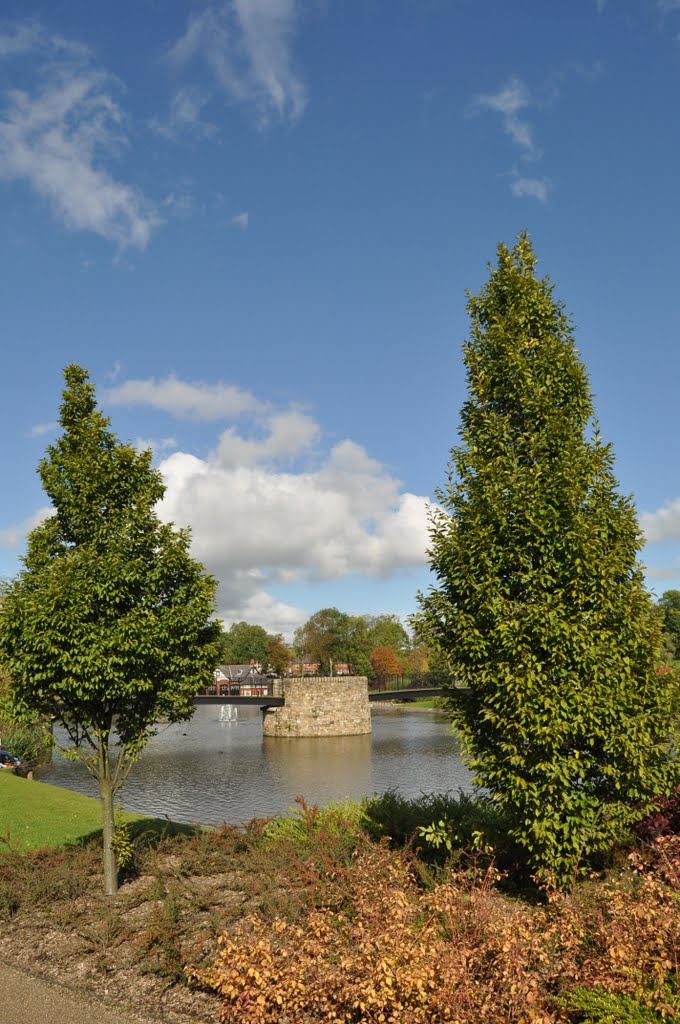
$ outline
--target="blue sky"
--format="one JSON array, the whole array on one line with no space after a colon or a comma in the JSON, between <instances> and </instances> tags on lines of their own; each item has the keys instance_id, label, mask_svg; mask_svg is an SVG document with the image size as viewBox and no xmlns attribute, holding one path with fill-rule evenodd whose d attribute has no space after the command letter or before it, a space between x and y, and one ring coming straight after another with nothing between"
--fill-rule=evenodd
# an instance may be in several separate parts
<instances>
[{"instance_id":1,"label":"blue sky","mask_svg":"<svg viewBox=\"0 0 680 1024\"><path fill-rule=\"evenodd\" d=\"M676 452L680 430L678 317L680 136L676 114L680 80L680 0L588 0L550 5L541 0L233 0L212 4L167 0L121 0L117 2L4 3L0 34L0 195L3 367L1 389L3 502L0 514L0 575L16 573L27 529L45 512L36 466L54 432L65 364L75 361L88 368L119 436L152 445L168 486L161 514L193 529L194 551L220 579L219 609L227 622L244 618L287 634L316 609L331 604L351 612L412 612L417 588L427 586L425 507L444 474L466 388L459 346L466 336L465 289L479 289L498 244L528 228L538 256L574 319L577 343L588 367L603 435L613 443L621 489L634 495L648 541L643 556L651 589L680 588L680 474Z\"/></svg>"}]
</instances>

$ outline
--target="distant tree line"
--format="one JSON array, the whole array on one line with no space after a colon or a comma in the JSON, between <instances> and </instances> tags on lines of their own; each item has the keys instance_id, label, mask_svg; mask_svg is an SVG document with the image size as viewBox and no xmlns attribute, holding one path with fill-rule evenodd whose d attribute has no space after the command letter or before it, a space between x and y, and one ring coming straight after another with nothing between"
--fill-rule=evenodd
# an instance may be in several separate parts
<instances>
[{"instance_id":1,"label":"distant tree line","mask_svg":"<svg viewBox=\"0 0 680 1024\"><path fill-rule=\"evenodd\" d=\"M664 653L668 661L674 661L680 659L680 590L672 589L664 592L657 605L661 613L664 635Z\"/></svg>"},{"instance_id":2,"label":"distant tree line","mask_svg":"<svg viewBox=\"0 0 680 1024\"><path fill-rule=\"evenodd\" d=\"M292 644L288 645L281 634L270 634L261 626L240 621L221 633L220 660L222 664L247 664L254 661L265 671L285 675L294 661L318 665L319 674L332 674L341 665L350 665L353 673L381 680L397 676L420 676L426 673L448 674L447 664L440 654L432 653L418 638L412 639L397 614L351 615L332 607L319 610L295 631Z\"/></svg>"}]
</instances>

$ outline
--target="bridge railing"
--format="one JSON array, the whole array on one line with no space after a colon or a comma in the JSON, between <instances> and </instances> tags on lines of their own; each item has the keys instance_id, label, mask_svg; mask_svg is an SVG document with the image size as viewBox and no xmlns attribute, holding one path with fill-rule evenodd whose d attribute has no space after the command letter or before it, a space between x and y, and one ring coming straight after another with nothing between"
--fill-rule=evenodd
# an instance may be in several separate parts
<instances>
[{"instance_id":1,"label":"bridge railing","mask_svg":"<svg viewBox=\"0 0 680 1024\"><path fill-rule=\"evenodd\" d=\"M383 692L428 689L451 685L452 681L450 677L432 673L412 677L400 676L392 677L386 680L369 680L369 692Z\"/></svg>"},{"instance_id":2,"label":"bridge railing","mask_svg":"<svg viewBox=\"0 0 680 1024\"><path fill-rule=\"evenodd\" d=\"M263 682L252 683L248 682L241 683L231 682L224 682L211 684L197 691L196 697L208 697L247 696L268 697L273 696L273 680L269 679Z\"/></svg>"},{"instance_id":3,"label":"bridge railing","mask_svg":"<svg viewBox=\"0 0 680 1024\"><path fill-rule=\"evenodd\" d=\"M281 682L280 678L263 680L236 682L219 682L210 684L196 692L196 697L224 697L233 696L274 697L274 684ZM379 693L395 691L430 689L443 686L450 687L452 683L450 677L433 673L428 673L418 676L410 677L398 676L383 680L370 680L368 686L369 693ZM324 679L342 679L342 676L313 677Z\"/></svg>"}]
</instances>

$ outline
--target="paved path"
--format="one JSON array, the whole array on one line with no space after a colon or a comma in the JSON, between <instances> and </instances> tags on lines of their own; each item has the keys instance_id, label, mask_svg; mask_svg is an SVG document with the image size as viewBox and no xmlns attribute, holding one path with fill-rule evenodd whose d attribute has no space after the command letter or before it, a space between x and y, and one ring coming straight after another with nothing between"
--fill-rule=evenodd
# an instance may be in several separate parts
<instances>
[{"instance_id":1,"label":"paved path","mask_svg":"<svg viewBox=\"0 0 680 1024\"><path fill-rule=\"evenodd\" d=\"M0 1013L2 1020L8 1024L144 1024L144 1019L103 1005L71 991L0 964Z\"/></svg>"}]
</instances>

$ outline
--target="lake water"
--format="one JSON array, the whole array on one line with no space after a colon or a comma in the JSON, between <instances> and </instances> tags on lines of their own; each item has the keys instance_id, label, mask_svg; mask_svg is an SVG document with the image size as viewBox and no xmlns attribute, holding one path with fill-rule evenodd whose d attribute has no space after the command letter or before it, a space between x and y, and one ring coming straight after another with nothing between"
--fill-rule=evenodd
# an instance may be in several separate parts
<instances>
[{"instance_id":1,"label":"lake water","mask_svg":"<svg viewBox=\"0 0 680 1024\"><path fill-rule=\"evenodd\" d=\"M451 735L446 715L399 708L376 708L372 712L373 735L362 736L284 739L263 736L259 708L238 707L236 721L222 721L225 706L199 707L189 722L160 728L132 770L120 796L125 809L184 822L214 824L242 822L256 816L270 816L287 811L298 794L308 802L322 804L345 797L356 798L394 788L409 798L425 793L470 789L470 776L460 758L457 740ZM41 780L93 795L99 795L83 767L64 759L56 751L51 765L36 774Z\"/></svg>"}]
</instances>

